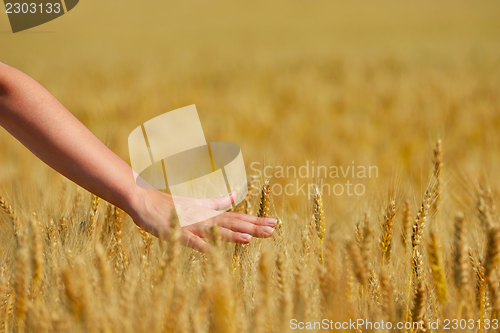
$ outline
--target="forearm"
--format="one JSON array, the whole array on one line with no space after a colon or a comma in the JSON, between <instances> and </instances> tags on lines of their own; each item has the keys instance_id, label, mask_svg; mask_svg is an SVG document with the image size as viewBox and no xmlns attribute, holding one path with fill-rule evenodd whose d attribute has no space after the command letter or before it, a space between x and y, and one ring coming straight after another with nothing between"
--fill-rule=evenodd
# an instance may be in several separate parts
<instances>
[{"instance_id":1,"label":"forearm","mask_svg":"<svg viewBox=\"0 0 500 333\"><path fill-rule=\"evenodd\" d=\"M81 186L109 202L125 210L130 214L140 196L138 192L140 188L136 186L130 166L109 149L43 87L30 77L15 69L0 63L0 125L15 137L32 152L49 166Z\"/></svg>"}]
</instances>

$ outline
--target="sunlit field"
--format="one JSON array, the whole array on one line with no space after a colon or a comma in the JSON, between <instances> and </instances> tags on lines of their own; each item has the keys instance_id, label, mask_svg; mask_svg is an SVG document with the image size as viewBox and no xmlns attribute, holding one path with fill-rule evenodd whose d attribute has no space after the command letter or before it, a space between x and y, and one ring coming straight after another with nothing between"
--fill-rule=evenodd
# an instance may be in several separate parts
<instances>
[{"instance_id":1,"label":"sunlit field","mask_svg":"<svg viewBox=\"0 0 500 333\"><path fill-rule=\"evenodd\" d=\"M0 319L2 332L288 332L301 325L314 331L385 332L389 331L412 332L444 332L446 327L462 332L497 332L500 309L500 225L498 212L500 156L500 7L497 1L424 3L323 1L219 2L124 1L109 3L87 0L56 21L12 35L6 16L0 15L0 61L20 69L40 82L120 157L129 163L127 137L134 128L157 115L188 105L196 104L207 141L234 142L241 147L251 190L244 202L232 210L280 219L273 238L253 240L248 247L221 242L217 228L212 230L212 253L200 254L179 244L175 220L170 238L161 241L137 228L130 217L50 169L1 128L0 135ZM354 329L343 324L360 319L365 323Z\"/></svg>"}]
</instances>

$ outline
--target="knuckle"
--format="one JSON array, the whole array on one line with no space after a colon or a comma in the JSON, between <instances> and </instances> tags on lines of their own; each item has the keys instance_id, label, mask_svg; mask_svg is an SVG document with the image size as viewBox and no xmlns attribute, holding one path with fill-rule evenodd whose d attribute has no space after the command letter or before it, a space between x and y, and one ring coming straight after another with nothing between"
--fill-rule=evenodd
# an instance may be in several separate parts
<instances>
[{"instance_id":1,"label":"knuckle","mask_svg":"<svg viewBox=\"0 0 500 333\"><path fill-rule=\"evenodd\" d=\"M261 230L259 226L255 225L253 227L253 235L255 236L259 236L261 234Z\"/></svg>"},{"instance_id":2,"label":"knuckle","mask_svg":"<svg viewBox=\"0 0 500 333\"><path fill-rule=\"evenodd\" d=\"M236 218L232 218L229 223L229 228L232 230L237 227L238 223L238 220Z\"/></svg>"},{"instance_id":3,"label":"knuckle","mask_svg":"<svg viewBox=\"0 0 500 333\"><path fill-rule=\"evenodd\" d=\"M187 243L191 244L194 243L196 238L195 238L196 236L192 234L188 236L186 240L187 242Z\"/></svg>"},{"instance_id":4,"label":"knuckle","mask_svg":"<svg viewBox=\"0 0 500 333\"><path fill-rule=\"evenodd\" d=\"M201 252L208 253L210 252L210 245L208 243L204 243L200 248Z\"/></svg>"},{"instance_id":5,"label":"knuckle","mask_svg":"<svg viewBox=\"0 0 500 333\"><path fill-rule=\"evenodd\" d=\"M245 214L241 213L235 213L235 217L238 219L242 220L245 219Z\"/></svg>"},{"instance_id":6,"label":"knuckle","mask_svg":"<svg viewBox=\"0 0 500 333\"><path fill-rule=\"evenodd\" d=\"M228 241L232 241L237 238L238 233L232 231L228 231L227 235L226 236Z\"/></svg>"},{"instance_id":7,"label":"knuckle","mask_svg":"<svg viewBox=\"0 0 500 333\"><path fill-rule=\"evenodd\" d=\"M260 217L258 218L257 218L256 222L258 222L256 223L260 225L264 225L266 224L265 219L266 221L266 218Z\"/></svg>"},{"instance_id":8,"label":"knuckle","mask_svg":"<svg viewBox=\"0 0 500 333\"><path fill-rule=\"evenodd\" d=\"M214 209L218 209L216 208L218 207L217 200L213 198L211 198L209 202L209 204L210 208Z\"/></svg>"}]
</instances>

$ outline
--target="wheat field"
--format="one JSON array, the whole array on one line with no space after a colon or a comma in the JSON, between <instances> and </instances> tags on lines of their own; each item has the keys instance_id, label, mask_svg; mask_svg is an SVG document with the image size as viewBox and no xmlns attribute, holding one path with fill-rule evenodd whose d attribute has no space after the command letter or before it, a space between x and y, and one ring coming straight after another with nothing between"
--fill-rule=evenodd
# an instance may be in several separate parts
<instances>
[{"instance_id":1,"label":"wheat field","mask_svg":"<svg viewBox=\"0 0 500 333\"><path fill-rule=\"evenodd\" d=\"M460 1L401 3L393 1L339 2L331 1L205 2L135 1L105 2L90 0L80 3L72 12L32 31L9 35L7 21L0 21L0 61L20 69L40 82L120 157L128 161L127 135L138 125L164 112L195 103L208 141L229 141L241 146L251 189L249 197L233 210L280 219L273 238L252 240L248 247L221 242L217 229L211 230L212 253L202 254L180 245L175 231L163 242L137 228L129 216L48 168L1 128L0 135L0 319L3 332L290 332L301 323L312 331L379 332L444 332L446 327L457 332L494 332L500 312L500 224L497 206L500 184L500 3L493 1L474 2ZM352 174L336 178L327 175L281 176L276 170L314 164L328 167L375 166L377 173L364 179ZM334 194L318 191L348 182L363 185L363 195ZM290 184L294 190L303 185L312 193L283 194L276 190ZM355 327L342 325L358 319L375 325ZM397 329L396 323L408 323L411 327ZM383 321L394 327L375 327Z\"/></svg>"}]
</instances>

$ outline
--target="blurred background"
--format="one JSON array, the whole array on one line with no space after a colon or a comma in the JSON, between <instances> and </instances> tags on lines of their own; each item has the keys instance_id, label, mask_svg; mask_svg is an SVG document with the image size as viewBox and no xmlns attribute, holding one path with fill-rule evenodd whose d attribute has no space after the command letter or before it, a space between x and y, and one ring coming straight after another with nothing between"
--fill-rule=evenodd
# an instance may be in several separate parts
<instances>
[{"instance_id":1,"label":"blurred background","mask_svg":"<svg viewBox=\"0 0 500 333\"><path fill-rule=\"evenodd\" d=\"M500 2L496 1L273 1L200 1L134 0L112 1L84 0L68 14L41 26L15 34L11 32L6 13L0 15L0 60L25 72L40 82L117 154L128 162L127 137L134 128L145 121L165 112L196 103L207 141L232 141L240 146L247 166L256 161L262 165L302 166L309 160L322 165L349 166L354 160L356 165L378 166L379 178L367 181L367 193L382 200L372 203L381 208L390 187L402 196L411 189L421 193L428 184L432 167L432 150L438 137L443 140L446 178L449 198L456 186L475 186L483 176L495 185L494 173L499 169L500 137L497 133L500 127ZM41 191L60 176L42 164L5 131L0 129L0 187L10 194ZM336 207L346 198L336 198ZM294 205L295 198L290 198L287 204Z\"/></svg>"},{"instance_id":2,"label":"blurred background","mask_svg":"<svg viewBox=\"0 0 500 333\"><path fill-rule=\"evenodd\" d=\"M252 197L242 207L252 214L270 208L269 216L282 219L272 239L254 240L248 248L224 244L224 256L200 255L186 248L177 252L174 232L165 243L138 231L129 216L122 219L119 210L99 202L45 165L0 127L0 195L15 208L0 216L0 297L0 313L4 313L5 332L21 332L24 321L28 332L184 332L183 325L196 332L287 332L279 326L293 305L294 318L330 318L340 321L359 317L376 321L393 311L400 320L471 318L477 321L500 315L496 270L483 278L483 267L494 267L498 227L485 228L487 217L497 222L500 175L500 1L290 0L244 1L82 0L73 10L57 19L30 30L12 34L6 13L0 12L0 61L18 68L40 82L119 156L128 162L128 136L134 128L157 115L195 103L207 141L230 141L240 145L249 176L256 174L250 166L299 167L306 165L378 167L378 176L369 179L327 178L327 184L363 183L365 195L323 195L324 209L318 197L314 206L305 194ZM424 191L434 186L434 147L442 139L442 187L435 205L421 210ZM321 183L321 179L315 176L302 179L270 177L273 185ZM12 236L18 231L34 237L33 246ZM408 231L415 222L413 252L409 251ZM479 187L492 189L481 194L483 212L478 215ZM324 266L314 259L325 248ZM449 285L447 303L438 294ZM459 210L466 218L453 220Z\"/></svg>"}]
</instances>

